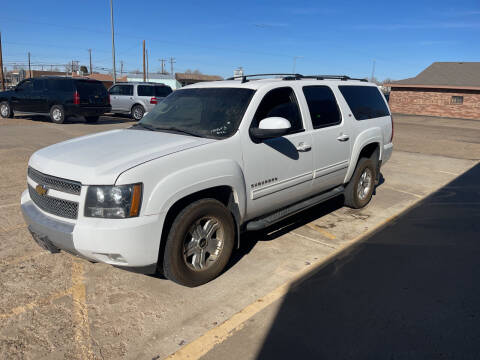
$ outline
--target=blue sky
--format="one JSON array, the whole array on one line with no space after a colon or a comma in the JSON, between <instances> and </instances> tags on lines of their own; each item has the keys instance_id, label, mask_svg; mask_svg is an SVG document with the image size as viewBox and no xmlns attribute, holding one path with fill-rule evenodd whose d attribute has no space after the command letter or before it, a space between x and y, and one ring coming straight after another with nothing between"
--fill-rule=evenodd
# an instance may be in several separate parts
<instances>
[{"instance_id":1,"label":"blue sky","mask_svg":"<svg viewBox=\"0 0 480 360\"><path fill-rule=\"evenodd\" d=\"M278 72L292 72L293 56L299 56L295 71L306 74L345 74L361 77L369 77L375 60L375 76L379 79L389 78L398 79L414 76L434 61L480 61L480 1L385 1L379 2L357 1L245 1L241 2L219 1L138 1L114 0L117 64L117 71L123 59L125 70L142 69L141 43L144 38L150 53L150 72L160 70L159 58L176 57L175 72L198 69L204 73L231 76L235 67L242 66L247 73ZM91 47L94 67L112 69L111 50L110 9L108 0L86 0L74 2L45 0L3 1L0 17L0 29L3 41L4 63L10 65L15 62L26 63L29 50L34 64L65 64L73 59L88 66L88 49Z\"/></svg>"}]
</instances>

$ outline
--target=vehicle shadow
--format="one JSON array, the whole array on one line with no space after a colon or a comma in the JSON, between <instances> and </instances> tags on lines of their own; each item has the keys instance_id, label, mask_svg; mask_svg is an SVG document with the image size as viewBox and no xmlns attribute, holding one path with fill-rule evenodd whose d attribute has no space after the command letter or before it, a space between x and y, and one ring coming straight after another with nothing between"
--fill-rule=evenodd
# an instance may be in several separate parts
<instances>
[{"instance_id":1,"label":"vehicle shadow","mask_svg":"<svg viewBox=\"0 0 480 360\"><path fill-rule=\"evenodd\" d=\"M254 319L247 323L241 333L264 338L263 344L256 353L258 359L308 358L327 359L480 359L480 268L477 261L480 255L480 163L464 174L428 197L394 221L315 268L292 285L282 302L267 333L255 334L255 325L264 318Z\"/></svg>"}]
</instances>

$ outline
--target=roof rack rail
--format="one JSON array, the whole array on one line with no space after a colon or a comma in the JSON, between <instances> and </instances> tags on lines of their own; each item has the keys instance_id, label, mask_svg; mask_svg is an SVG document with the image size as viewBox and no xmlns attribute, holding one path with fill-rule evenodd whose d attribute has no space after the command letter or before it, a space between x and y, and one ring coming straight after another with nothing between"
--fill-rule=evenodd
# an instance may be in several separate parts
<instances>
[{"instance_id":1,"label":"roof rack rail","mask_svg":"<svg viewBox=\"0 0 480 360\"><path fill-rule=\"evenodd\" d=\"M323 80L327 79L336 79L344 81L351 80L356 80L364 82L367 82L368 80L364 78L352 78L346 75L310 75L306 76L294 77L289 78L289 77L284 78L284 80L288 80L309 79Z\"/></svg>"},{"instance_id":2,"label":"roof rack rail","mask_svg":"<svg viewBox=\"0 0 480 360\"><path fill-rule=\"evenodd\" d=\"M254 77L267 76L284 76L283 80L286 76L297 79L298 79L304 76L300 74L290 73L268 73L266 74L259 74L243 75L231 77L226 79L227 80L232 80L241 79L241 83L244 83L248 81L248 78Z\"/></svg>"},{"instance_id":3,"label":"roof rack rail","mask_svg":"<svg viewBox=\"0 0 480 360\"><path fill-rule=\"evenodd\" d=\"M267 76L282 76L282 80L291 80L312 79L320 80L331 79L336 79L344 81L351 80L355 80L364 82L368 82L368 80L364 78L352 78L346 75L304 75L296 73L270 73L268 74L256 74L236 76L225 79L228 80L232 80L241 79L241 83L244 83L248 81L248 78L254 77Z\"/></svg>"}]
</instances>

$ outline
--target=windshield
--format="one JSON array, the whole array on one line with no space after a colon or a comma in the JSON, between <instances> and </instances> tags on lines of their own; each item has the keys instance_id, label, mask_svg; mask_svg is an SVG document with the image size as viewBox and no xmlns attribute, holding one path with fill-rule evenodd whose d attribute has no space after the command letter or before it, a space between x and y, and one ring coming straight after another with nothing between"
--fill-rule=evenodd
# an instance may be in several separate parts
<instances>
[{"instance_id":1,"label":"windshield","mask_svg":"<svg viewBox=\"0 0 480 360\"><path fill-rule=\"evenodd\" d=\"M250 89L228 88L198 88L196 89L189 89L177 90L164 99L140 121L141 125L157 130L167 130L193 134L197 136L222 139L231 136L236 132L247 107L255 91Z\"/></svg>"}]
</instances>

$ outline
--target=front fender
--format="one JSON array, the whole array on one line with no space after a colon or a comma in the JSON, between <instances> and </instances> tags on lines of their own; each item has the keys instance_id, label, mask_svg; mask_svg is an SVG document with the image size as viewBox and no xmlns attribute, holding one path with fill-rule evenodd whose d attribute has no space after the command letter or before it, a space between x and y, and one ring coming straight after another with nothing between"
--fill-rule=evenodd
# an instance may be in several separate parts
<instances>
[{"instance_id":1,"label":"front fender","mask_svg":"<svg viewBox=\"0 0 480 360\"><path fill-rule=\"evenodd\" d=\"M361 152L364 147L369 144L374 143L379 143L379 152L380 150L379 158L382 159L383 153L383 137L382 132L380 127L372 127L362 132L357 136L354 144L352 150L351 160L343 183L348 183L355 170Z\"/></svg>"},{"instance_id":2,"label":"front fender","mask_svg":"<svg viewBox=\"0 0 480 360\"><path fill-rule=\"evenodd\" d=\"M219 186L228 186L232 188L235 201L238 207L240 218L243 219L246 211L246 190L243 172L238 163L231 160L217 160L185 168L170 174L164 178L155 186L148 199L145 214L149 215L161 213L167 213L173 204L182 198L200 191Z\"/></svg>"}]
</instances>

